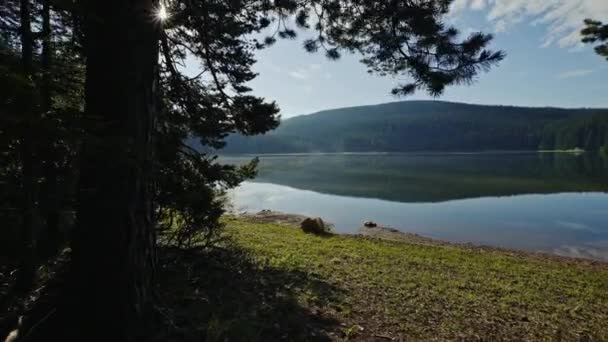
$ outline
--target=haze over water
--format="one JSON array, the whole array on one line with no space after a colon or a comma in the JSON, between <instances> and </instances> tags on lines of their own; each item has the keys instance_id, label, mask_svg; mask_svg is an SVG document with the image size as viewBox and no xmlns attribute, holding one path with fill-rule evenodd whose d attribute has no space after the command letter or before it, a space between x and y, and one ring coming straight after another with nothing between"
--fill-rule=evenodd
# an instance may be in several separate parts
<instances>
[{"instance_id":1,"label":"haze over water","mask_svg":"<svg viewBox=\"0 0 608 342\"><path fill-rule=\"evenodd\" d=\"M455 242L461 242L608 260L608 158L592 154L538 153L454 153L450 154L334 154L312 155L267 155L261 157L258 176L229 193L236 211L255 212L265 209L321 217L333 224L335 231L342 233L356 233L366 219L382 225L433 238ZM221 158L222 162L239 164L248 161L252 156L231 156Z\"/></svg>"}]
</instances>

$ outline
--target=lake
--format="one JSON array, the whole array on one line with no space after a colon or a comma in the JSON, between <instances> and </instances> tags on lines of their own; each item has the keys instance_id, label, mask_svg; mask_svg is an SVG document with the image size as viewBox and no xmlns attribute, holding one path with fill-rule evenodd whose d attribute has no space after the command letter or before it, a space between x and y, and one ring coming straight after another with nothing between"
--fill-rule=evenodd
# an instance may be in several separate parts
<instances>
[{"instance_id":1,"label":"lake","mask_svg":"<svg viewBox=\"0 0 608 342\"><path fill-rule=\"evenodd\" d=\"M258 177L229 192L229 197L236 211L256 212L265 209L320 217L332 223L334 231L342 233L357 233L365 220L369 220L404 231L446 241L511 248L570 256L608 260L608 157L591 154L549 153L479 153L419 154L343 154L269 155L261 156ZM240 164L250 160L252 156L223 156L220 162Z\"/></svg>"}]
</instances>

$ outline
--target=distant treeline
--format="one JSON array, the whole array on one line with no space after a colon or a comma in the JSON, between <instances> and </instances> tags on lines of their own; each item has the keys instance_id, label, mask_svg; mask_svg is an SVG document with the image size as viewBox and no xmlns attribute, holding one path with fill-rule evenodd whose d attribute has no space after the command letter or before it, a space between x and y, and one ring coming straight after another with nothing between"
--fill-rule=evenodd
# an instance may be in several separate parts
<instances>
[{"instance_id":1,"label":"distant treeline","mask_svg":"<svg viewBox=\"0 0 608 342\"><path fill-rule=\"evenodd\" d=\"M544 130L540 147L542 149L569 149L574 147L578 147L587 150L602 150L608 152L608 114L605 112L588 116L578 117L553 123L547 125Z\"/></svg>"},{"instance_id":2,"label":"distant treeline","mask_svg":"<svg viewBox=\"0 0 608 342\"><path fill-rule=\"evenodd\" d=\"M434 101L406 101L379 105L337 109L291 118L283 121L277 129L265 135L249 137L235 135L228 137L227 144L221 153L293 153L316 152L363 152L452 151L566 149L581 148L587 150L608 150L608 109L571 109L473 105Z\"/></svg>"}]
</instances>

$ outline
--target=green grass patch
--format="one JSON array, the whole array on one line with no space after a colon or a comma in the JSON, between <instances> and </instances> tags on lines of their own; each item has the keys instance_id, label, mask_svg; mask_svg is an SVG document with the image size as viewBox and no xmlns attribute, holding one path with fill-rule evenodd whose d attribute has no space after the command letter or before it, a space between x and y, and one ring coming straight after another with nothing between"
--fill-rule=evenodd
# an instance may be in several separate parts
<instances>
[{"instance_id":1,"label":"green grass patch","mask_svg":"<svg viewBox=\"0 0 608 342\"><path fill-rule=\"evenodd\" d=\"M254 270L270 275L271 291L286 291L290 307L306 317L292 317L290 329L281 328L283 317L268 318L266 323L255 322L260 339L278 336L287 340L306 339L323 336L335 340L443 340L447 339L520 340L608 340L608 267L604 264L457 246L408 242L393 242L357 236L338 235L322 237L306 234L291 226L247 221L235 218L226 218L226 235L234 241L236 247L247 252ZM293 330L298 321L315 325L315 317L329 322L313 335L304 334L311 327ZM263 324L278 324L276 332L266 331ZM285 315L284 311L271 311L270 314ZM240 307L235 313L246 309Z\"/></svg>"}]
</instances>

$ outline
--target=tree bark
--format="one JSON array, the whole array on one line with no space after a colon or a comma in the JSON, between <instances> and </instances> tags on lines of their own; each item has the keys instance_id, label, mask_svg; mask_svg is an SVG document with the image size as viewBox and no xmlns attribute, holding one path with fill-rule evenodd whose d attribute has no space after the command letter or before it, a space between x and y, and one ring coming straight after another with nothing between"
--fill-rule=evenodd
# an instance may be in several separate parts
<instances>
[{"instance_id":1,"label":"tree bark","mask_svg":"<svg viewBox=\"0 0 608 342\"><path fill-rule=\"evenodd\" d=\"M23 294L29 290L35 278L35 235L37 219L37 188L34 165L34 140L36 135L34 131L34 109L31 103L31 96L26 96L22 99L24 116L20 148L22 167L22 185L23 193L21 239L21 253L19 269L16 282L16 289L18 293ZM33 51L33 36L31 28L31 8L29 0L20 0L20 31L22 71L25 77L32 77Z\"/></svg>"},{"instance_id":2,"label":"tree bark","mask_svg":"<svg viewBox=\"0 0 608 342\"><path fill-rule=\"evenodd\" d=\"M46 186L45 189L45 201L46 231L44 244L44 248L46 256L51 256L56 253L60 242L59 217L58 179L57 174L58 172L56 164L57 160L57 150L55 145L55 141L57 134L52 113L52 61L53 53L50 0L43 0L42 19L42 47L41 64L43 73L41 90L42 94L42 111L46 120L49 121L47 135L47 143L45 147L45 161L43 169Z\"/></svg>"},{"instance_id":3,"label":"tree bark","mask_svg":"<svg viewBox=\"0 0 608 342\"><path fill-rule=\"evenodd\" d=\"M157 108L158 44L161 29L153 15L159 0L92 0L85 4L86 53L87 57L85 113L88 128L82 151L76 227L72 243L72 308L76 314L72 330L74 339L101 341L145 341L149 326L154 287L155 241L152 198L153 136Z\"/></svg>"}]
</instances>

